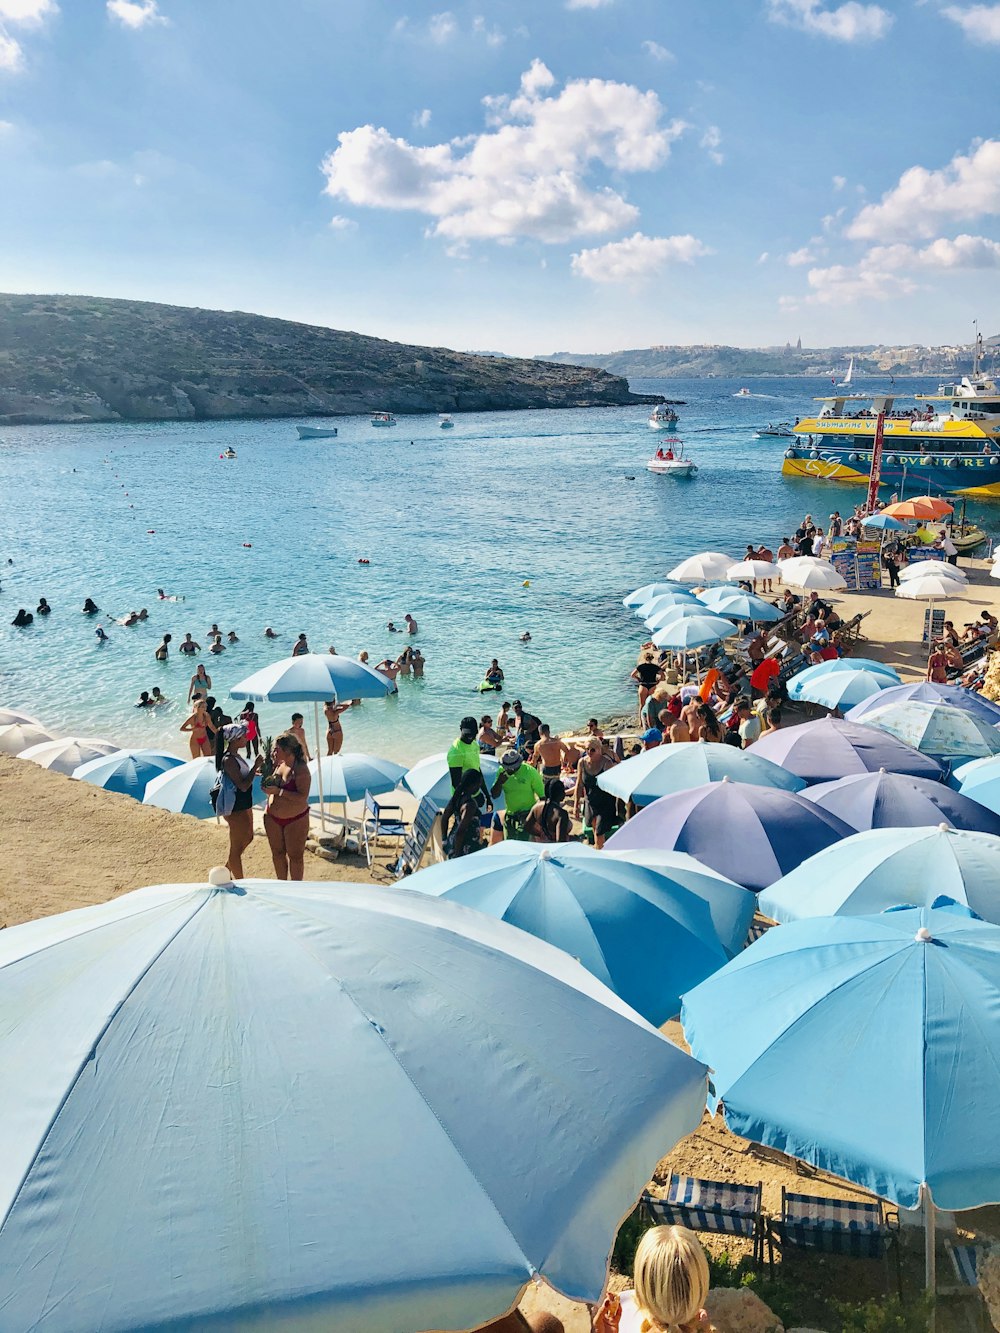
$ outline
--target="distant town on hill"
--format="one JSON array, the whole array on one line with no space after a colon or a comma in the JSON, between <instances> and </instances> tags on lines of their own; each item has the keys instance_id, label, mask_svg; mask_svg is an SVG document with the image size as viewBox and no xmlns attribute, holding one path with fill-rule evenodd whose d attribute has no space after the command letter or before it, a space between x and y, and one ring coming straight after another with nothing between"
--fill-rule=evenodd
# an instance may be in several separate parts
<instances>
[{"instance_id":1,"label":"distant town on hill","mask_svg":"<svg viewBox=\"0 0 1000 1333\"><path fill-rule=\"evenodd\" d=\"M971 344L928 347L921 345L850 345L820 348L803 348L800 338L795 344L747 349L724 345L663 345L598 354L559 352L543 358L560 363L603 369L628 378L686 376L842 376L853 356L855 376L952 376L972 373L973 349ZM985 340L984 371L1000 374L1000 334Z\"/></svg>"}]
</instances>

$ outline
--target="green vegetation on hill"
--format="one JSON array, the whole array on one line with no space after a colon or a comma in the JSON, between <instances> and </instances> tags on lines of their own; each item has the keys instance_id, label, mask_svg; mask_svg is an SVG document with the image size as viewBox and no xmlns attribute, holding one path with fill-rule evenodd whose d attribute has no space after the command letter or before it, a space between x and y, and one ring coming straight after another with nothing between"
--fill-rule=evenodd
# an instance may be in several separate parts
<instances>
[{"instance_id":1,"label":"green vegetation on hill","mask_svg":"<svg viewBox=\"0 0 1000 1333\"><path fill-rule=\"evenodd\" d=\"M410 346L357 334L253 315L93 297L0 294L0 423L209 419L229 417L324 416L387 410L395 412L454 412L547 407L584 407L658 401L630 393L626 381L601 370L533 360L471 355L445 349Z\"/></svg>"}]
</instances>

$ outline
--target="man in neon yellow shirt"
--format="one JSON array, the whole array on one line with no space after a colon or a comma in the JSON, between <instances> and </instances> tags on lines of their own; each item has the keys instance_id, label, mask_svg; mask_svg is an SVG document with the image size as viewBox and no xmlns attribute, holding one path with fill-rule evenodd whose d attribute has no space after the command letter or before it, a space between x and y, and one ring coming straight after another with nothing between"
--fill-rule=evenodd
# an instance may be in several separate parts
<instances>
[{"instance_id":1,"label":"man in neon yellow shirt","mask_svg":"<svg viewBox=\"0 0 1000 1333\"><path fill-rule=\"evenodd\" d=\"M467 716L460 721L460 733L447 752L446 760L449 771L453 794L457 791L464 771L474 771L480 775L480 790L484 799L479 802L481 809L485 805L486 812L491 814L493 807L488 787L482 776L480 759L481 753L477 739L479 724L475 717Z\"/></svg>"},{"instance_id":2,"label":"man in neon yellow shirt","mask_svg":"<svg viewBox=\"0 0 1000 1333\"><path fill-rule=\"evenodd\" d=\"M528 813L537 801L544 798L544 781L536 768L524 762L520 754L510 751L504 755L491 793L494 797L503 792L506 811L505 821L507 837L525 841L524 823ZM498 819L494 818L491 842L499 842L502 836L498 824Z\"/></svg>"}]
</instances>

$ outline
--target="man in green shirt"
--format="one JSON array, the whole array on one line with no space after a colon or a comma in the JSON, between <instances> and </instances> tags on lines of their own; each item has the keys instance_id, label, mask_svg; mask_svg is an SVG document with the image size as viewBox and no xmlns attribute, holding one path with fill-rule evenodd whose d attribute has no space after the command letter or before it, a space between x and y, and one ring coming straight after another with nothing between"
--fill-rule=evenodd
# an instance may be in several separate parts
<instances>
[{"instance_id":1,"label":"man in green shirt","mask_svg":"<svg viewBox=\"0 0 1000 1333\"><path fill-rule=\"evenodd\" d=\"M495 797L503 793L506 811L505 821L507 837L525 841L524 823L528 813L537 801L544 798L544 782L538 770L525 762L517 752L510 751L503 756L491 794ZM491 842L501 841L498 821L495 817Z\"/></svg>"},{"instance_id":2,"label":"man in green shirt","mask_svg":"<svg viewBox=\"0 0 1000 1333\"><path fill-rule=\"evenodd\" d=\"M480 791L483 799L479 803L481 808L485 805L486 813L491 813L493 808L488 788L482 776L480 759L481 753L477 738L479 726L477 719L468 715L460 721L460 733L447 752L446 760L449 771L453 794L457 791L464 771L474 771L480 775Z\"/></svg>"}]
</instances>

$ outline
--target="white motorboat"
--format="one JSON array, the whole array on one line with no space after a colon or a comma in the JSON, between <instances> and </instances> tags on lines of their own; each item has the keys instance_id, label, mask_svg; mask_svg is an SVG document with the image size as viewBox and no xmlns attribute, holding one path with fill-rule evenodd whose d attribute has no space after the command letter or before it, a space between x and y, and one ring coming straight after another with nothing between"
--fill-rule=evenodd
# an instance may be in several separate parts
<instances>
[{"instance_id":1,"label":"white motorboat","mask_svg":"<svg viewBox=\"0 0 1000 1333\"><path fill-rule=\"evenodd\" d=\"M388 427L393 426L397 423L394 416L391 412L379 411L371 414L371 427Z\"/></svg>"},{"instance_id":2,"label":"white motorboat","mask_svg":"<svg viewBox=\"0 0 1000 1333\"><path fill-rule=\"evenodd\" d=\"M757 438L768 438L775 437L796 439L797 437L795 432L790 424L786 422L770 423L764 428L758 429L755 433Z\"/></svg>"},{"instance_id":3,"label":"white motorboat","mask_svg":"<svg viewBox=\"0 0 1000 1333\"><path fill-rule=\"evenodd\" d=\"M655 429L668 425L674 425L678 419L677 413L666 403L655 406L648 420L649 427Z\"/></svg>"},{"instance_id":4,"label":"white motorboat","mask_svg":"<svg viewBox=\"0 0 1000 1333\"><path fill-rule=\"evenodd\" d=\"M752 395L750 390L746 387L742 387L732 396L742 398L751 397Z\"/></svg>"},{"instance_id":5,"label":"white motorboat","mask_svg":"<svg viewBox=\"0 0 1000 1333\"><path fill-rule=\"evenodd\" d=\"M647 470L659 475L665 475L677 478L689 478L699 471L693 460L684 457L683 444L679 439L665 439L647 463Z\"/></svg>"},{"instance_id":6,"label":"white motorboat","mask_svg":"<svg viewBox=\"0 0 1000 1333\"><path fill-rule=\"evenodd\" d=\"M220 456L221 459L232 460L237 458L237 453L230 445Z\"/></svg>"},{"instance_id":7,"label":"white motorboat","mask_svg":"<svg viewBox=\"0 0 1000 1333\"><path fill-rule=\"evenodd\" d=\"M454 428L454 422L450 415L442 414L439 421L439 427L442 429L449 429Z\"/></svg>"},{"instance_id":8,"label":"white motorboat","mask_svg":"<svg viewBox=\"0 0 1000 1333\"><path fill-rule=\"evenodd\" d=\"M338 436L338 428L321 428L299 425L296 428L300 439L309 439L334 438Z\"/></svg>"}]
</instances>

